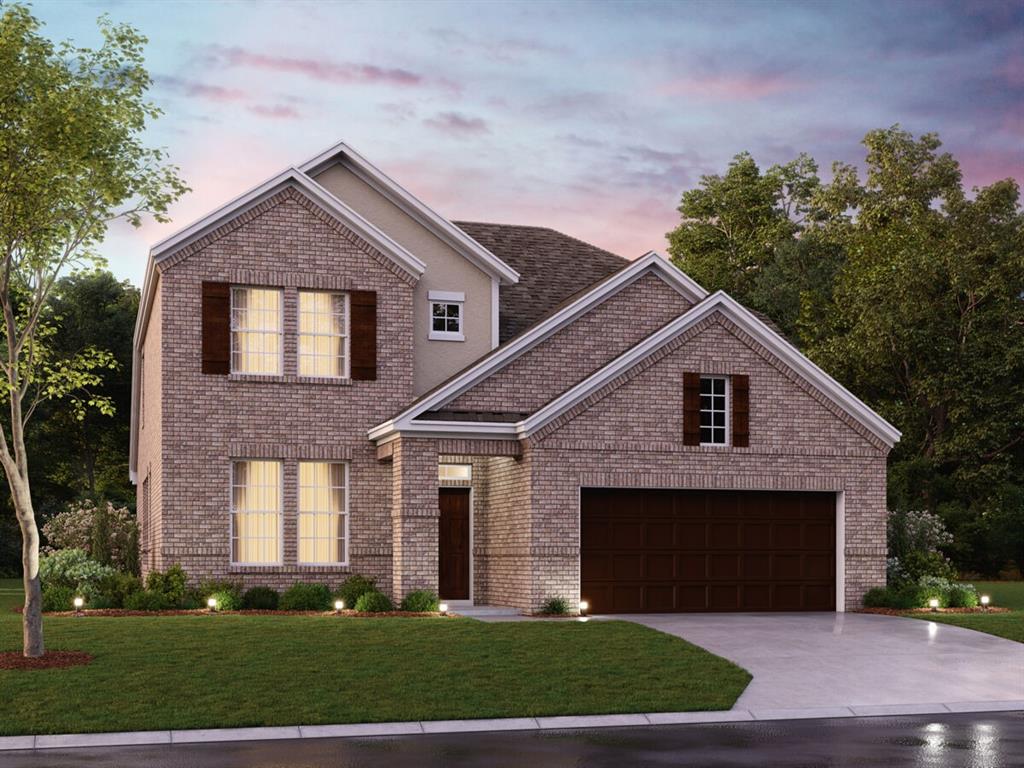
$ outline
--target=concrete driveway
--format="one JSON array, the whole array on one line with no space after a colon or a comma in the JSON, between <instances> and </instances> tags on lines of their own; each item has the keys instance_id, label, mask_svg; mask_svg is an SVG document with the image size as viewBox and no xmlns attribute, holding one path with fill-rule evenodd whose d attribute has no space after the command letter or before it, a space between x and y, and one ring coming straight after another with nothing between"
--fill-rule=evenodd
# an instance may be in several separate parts
<instances>
[{"instance_id":1,"label":"concrete driveway","mask_svg":"<svg viewBox=\"0 0 1024 768\"><path fill-rule=\"evenodd\" d=\"M914 619L855 613L805 613L797 614L699 614L631 615L608 617L633 621L682 638L745 667L754 678L734 707L749 709L873 705L942 704L965 702L1024 700L1024 644L948 625Z\"/></svg>"}]
</instances>

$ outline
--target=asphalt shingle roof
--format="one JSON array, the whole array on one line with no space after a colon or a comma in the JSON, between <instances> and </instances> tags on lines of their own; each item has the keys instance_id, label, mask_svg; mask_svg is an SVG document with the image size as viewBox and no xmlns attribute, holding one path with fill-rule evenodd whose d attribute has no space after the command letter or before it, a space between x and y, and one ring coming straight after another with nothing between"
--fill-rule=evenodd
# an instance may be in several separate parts
<instances>
[{"instance_id":1,"label":"asphalt shingle roof","mask_svg":"<svg viewBox=\"0 0 1024 768\"><path fill-rule=\"evenodd\" d=\"M499 340L503 343L535 324L567 299L621 269L629 263L626 259L552 229L540 227L457 221L453 223L519 273L520 281L516 285L500 287Z\"/></svg>"}]
</instances>

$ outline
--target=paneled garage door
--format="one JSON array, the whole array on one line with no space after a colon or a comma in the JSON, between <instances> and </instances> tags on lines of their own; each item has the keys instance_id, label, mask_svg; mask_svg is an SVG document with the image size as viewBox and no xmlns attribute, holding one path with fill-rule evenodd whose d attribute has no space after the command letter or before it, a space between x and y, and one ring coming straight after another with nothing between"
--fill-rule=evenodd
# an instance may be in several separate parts
<instances>
[{"instance_id":1,"label":"paneled garage door","mask_svg":"<svg viewBox=\"0 0 1024 768\"><path fill-rule=\"evenodd\" d=\"M830 611L835 609L835 495L830 493L632 489L581 489L581 598L589 602L593 613L719 611Z\"/></svg>"}]
</instances>

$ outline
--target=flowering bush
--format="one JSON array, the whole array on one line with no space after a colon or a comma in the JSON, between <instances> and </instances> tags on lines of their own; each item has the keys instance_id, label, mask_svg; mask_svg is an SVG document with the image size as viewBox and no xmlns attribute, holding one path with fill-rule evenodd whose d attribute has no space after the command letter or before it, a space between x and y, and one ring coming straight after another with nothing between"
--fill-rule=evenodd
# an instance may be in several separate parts
<instances>
[{"instance_id":1,"label":"flowering bush","mask_svg":"<svg viewBox=\"0 0 1024 768\"><path fill-rule=\"evenodd\" d=\"M100 596L102 583L116 575L115 569L92 560L85 551L78 549L63 549L40 558L39 574L43 589L60 587L69 589L89 600Z\"/></svg>"},{"instance_id":2,"label":"flowering bush","mask_svg":"<svg viewBox=\"0 0 1024 768\"><path fill-rule=\"evenodd\" d=\"M925 510L889 511L887 523L888 549L887 568L887 583L896 586L917 582L924 577L938 577L949 580L955 578L955 572L950 562L939 549L950 544L954 541L939 517Z\"/></svg>"},{"instance_id":3,"label":"flowering bush","mask_svg":"<svg viewBox=\"0 0 1024 768\"><path fill-rule=\"evenodd\" d=\"M124 507L115 507L109 501L99 505L90 500L69 503L68 509L51 518L43 527L43 532L50 544L43 552L49 554L59 550L76 549L83 551L93 560L131 574L139 574L138 539L138 525L135 515Z\"/></svg>"}]
</instances>

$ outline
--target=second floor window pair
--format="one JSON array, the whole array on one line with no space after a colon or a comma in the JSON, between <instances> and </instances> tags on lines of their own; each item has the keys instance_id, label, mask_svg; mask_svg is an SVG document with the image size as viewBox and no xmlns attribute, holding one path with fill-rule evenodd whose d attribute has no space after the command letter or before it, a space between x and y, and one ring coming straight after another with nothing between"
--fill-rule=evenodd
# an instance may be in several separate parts
<instances>
[{"instance_id":1,"label":"second floor window pair","mask_svg":"<svg viewBox=\"0 0 1024 768\"><path fill-rule=\"evenodd\" d=\"M283 374L284 309L283 290L271 288L232 287L230 296L231 372L258 375L279 375ZM347 293L299 290L298 295L298 372L299 376L347 378L349 374L349 298Z\"/></svg>"}]
</instances>

